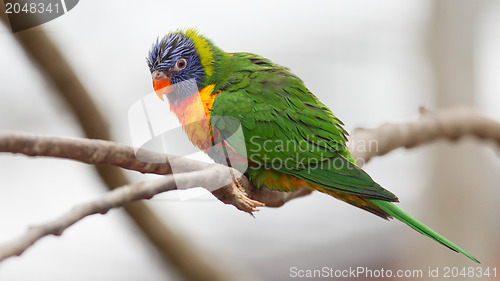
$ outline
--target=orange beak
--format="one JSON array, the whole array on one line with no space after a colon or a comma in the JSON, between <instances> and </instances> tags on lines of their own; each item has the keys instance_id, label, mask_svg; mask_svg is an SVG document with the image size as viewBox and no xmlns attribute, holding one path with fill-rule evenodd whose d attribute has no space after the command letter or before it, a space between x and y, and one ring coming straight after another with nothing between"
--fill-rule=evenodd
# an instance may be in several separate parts
<instances>
[{"instance_id":1,"label":"orange beak","mask_svg":"<svg viewBox=\"0 0 500 281\"><path fill-rule=\"evenodd\" d=\"M153 87L158 97L163 101L164 101L164 95L168 94L168 93L172 92L172 88L170 79L167 78L163 73L159 73L156 71L152 73L153 83Z\"/></svg>"}]
</instances>

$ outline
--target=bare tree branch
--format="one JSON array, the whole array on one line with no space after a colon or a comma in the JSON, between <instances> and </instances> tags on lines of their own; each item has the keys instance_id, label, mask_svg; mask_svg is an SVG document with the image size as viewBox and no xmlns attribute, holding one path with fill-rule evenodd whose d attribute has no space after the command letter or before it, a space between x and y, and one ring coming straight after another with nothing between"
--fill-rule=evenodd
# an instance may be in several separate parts
<instances>
[{"instance_id":1,"label":"bare tree branch","mask_svg":"<svg viewBox=\"0 0 500 281\"><path fill-rule=\"evenodd\" d=\"M142 150L140 152L141 160L149 160L145 162L137 160L133 147L108 141L70 138L34 136L19 134L0 135L0 152L20 153L29 156L44 156L74 160L89 164L106 164L144 173L152 173L162 175L172 174L171 165L175 165L177 175L188 172L208 170L219 164L212 164L180 157ZM213 175L207 172L204 183L199 185L211 191L223 186L214 194L225 203L231 204L243 211L250 212L256 211L256 207L263 206L264 204L248 198L241 185L249 185L248 180L244 179L239 180L240 188L230 185L233 179L225 177L226 183L220 185L219 179L214 179ZM237 179L244 176L238 171L232 168L221 166L229 170L226 174L232 174Z\"/></svg>"},{"instance_id":2,"label":"bare tree branch","mask_svg":"<svg viewBox=\"0 0 500 281\"><path fill-rule=\"evenodd\" d=\"M418 120L401 124L384 124L374 129L365 129L357 128L349 139L349 145L351 153L356 161L360 166L369 161L372 157L385 155L387 153L400 147L413 148L422 145L428 144L439 139L444 139L455 141L463 137L469 136L473 136L483 140L488 140L500 145L500 123L483 116L471 109L467 108L456 108L444 109L437 111L430 111L424 108L420 108L420 117Z\"/></svg>"},{"instance_id":3,"label":"bare tree branch","mask_svg":"<svg viewBox=\"0 0 500 281\"><path fill-rule=\"evenodd\" d=\"M102 140L96 140L69 138L34 136L19 134L6 134L0 136L0 152L20 153L29 156L44 156L76 160L88 164L106 164L115 166L144 173L152 173L162 175L172 174L171 164L175 164L176 172L180 173L204 170L208 169L215 165L185 158L142 150L140 152L141 160L148 160L146 163L138 160L133 148L129 146ZM229 184L229 181L223 185L216 185L217 187L224 186L224 187L214 192L215 196L225 203L233 205L239 209L246 212L251 212L256 211L256 207L262 206L265 204L249 199L246 195L243 186L250 184L246 178L239 181L239 188ZM213 191L216 188L210 188L210 181L213 176L207 173L205 184L199 185ZM231 168L228 168L236 178L243 177L238 171Z\"/></svg>"},{"instance_id":4,"label":"bare tree branch","mask_svg":"<svg viewBox=\"0 0 500 281\"><path fill-rule=\"evenodd\" d=\"M0 152L19 153L31 156L46 156L71 159L90 164L107 164L141 172L161 174L167 176L153 181L126 185L109 192L100 198L84 204L79 205L53 222L30 228L25 235L0 247L0 261L14 255L19 255L41 238L50 234L61 235L64 230L76 222L89 215L106 212L112 208L120 207L137 200L148 199L159 193L175 189L180 185L184 188L203 186L209 189L219 186L225 186L213 193L219 193L217 197L223 202L234 205L241 210L245 210L245 206L251 209L262 205L258 201L265 202L267 206L277 207L292 199L309 194L310 190L300 189L294 192L278 192L252 186L247 179L236 170L217 164L209 164L198 161L149 152L150 157L155 160L166 159L162 164L142 163L136 159L133 148L128 146L100 140L70 139L51 137L31 136L16 134L0 135ZM460 108L431 112L421 108L421 116L419 120L402 124L386 124L374 129L356 129L349 142L354 157L361 165L369 161L372 157L383 155L399 147L412 148L439 139L455 140L468 135L474 136L500 144L500 123L484 117L469 109ZM172 175L170 166L172 161L185 166L181 173ZM228 183L228 168L234 176Z\"/></svg>"}]
</instances>

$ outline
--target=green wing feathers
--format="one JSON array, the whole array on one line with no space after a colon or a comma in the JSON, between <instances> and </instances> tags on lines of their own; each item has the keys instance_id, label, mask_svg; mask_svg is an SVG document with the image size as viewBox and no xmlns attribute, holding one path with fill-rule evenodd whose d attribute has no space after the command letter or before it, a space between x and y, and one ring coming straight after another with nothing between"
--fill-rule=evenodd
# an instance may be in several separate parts
<instances>
[{"instance_id":1,"label":"green wing feathers","mask_svg":"<svg viewBox=\"0 0 500 281\"><path fill-rule=\"evenodd\" d=\"M239 153L252 155L249 160L261 166L265 166L321 186L328 191L337 192L344 192L362 197L392 201L397 201L397 197L377 184L363 171L355 165L346 143L346 132L342 127L342 122L305 87L303 82L283 67L274 64L270 61L257 55L245 53L234 53L232 71L225 71L231 74L217 84L215 91L221 90L214 102L211 117L212 129L225 139L229 138L240 124L244 135L244 144L229 140L229 145ZM256 179L259 170L248 171L250 178Z\"/></svg>"}]
</instances>

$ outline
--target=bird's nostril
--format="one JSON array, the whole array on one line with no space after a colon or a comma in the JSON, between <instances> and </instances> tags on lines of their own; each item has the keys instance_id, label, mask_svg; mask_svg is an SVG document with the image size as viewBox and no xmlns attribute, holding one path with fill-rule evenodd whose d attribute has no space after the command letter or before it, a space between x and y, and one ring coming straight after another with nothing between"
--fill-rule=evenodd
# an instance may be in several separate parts
<instances>
[{"instance_id":1,"label":"bird's nostril","mask_svg":"<svg viewBox=\"0 0 500 281\"><path fill-rule=\"evenodd\" d=\"M159 79L163 77L162 73L158 71L154 71L152 74L152 77L155 79Z\"/></svg>"}]
</instances>

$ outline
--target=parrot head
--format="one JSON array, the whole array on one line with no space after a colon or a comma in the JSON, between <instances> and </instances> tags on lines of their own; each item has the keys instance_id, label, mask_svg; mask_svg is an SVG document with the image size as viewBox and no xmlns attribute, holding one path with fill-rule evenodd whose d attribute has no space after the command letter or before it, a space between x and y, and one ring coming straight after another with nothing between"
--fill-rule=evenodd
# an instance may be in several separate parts
<instances>
[{"instance_id":1,"label":"parrot head","mask_svg":"<svg viewBox=\"0 0 500 281\"><path fill-rule=\"evenodd\" d=\"M198 34L197 30L191 29L179 30L167 34L161 39L157 39L150 50L147 58L147 62L152 76L154 90L160 99L164 100L165 94L171 103L179 102L196 93L205 86L212 75L214 71L214 60L213 55L216 48L210 41Z\"/></svg>"}]
</instances>

